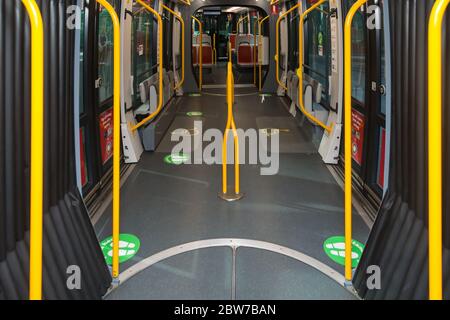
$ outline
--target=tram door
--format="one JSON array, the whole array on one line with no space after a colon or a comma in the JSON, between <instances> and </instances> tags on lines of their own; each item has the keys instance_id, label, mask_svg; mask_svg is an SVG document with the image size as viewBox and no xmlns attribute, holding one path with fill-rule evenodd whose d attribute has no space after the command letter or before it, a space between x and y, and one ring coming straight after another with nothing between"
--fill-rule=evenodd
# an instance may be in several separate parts
<instances>
[{"instance_id":1,"label":"tram door","mask_svg":"<svg viewBox=\"0 0 450 320\"><path fill-rule=\"evenodd\" d=\"M87 196L101 190L106 181L111 175L113 147L113 67L113 51L114 47L112 22L108 12L94 1L87 1L83 12L84 16L81 33L81 55L82 59L81 66L82 86L83 90L82 94L83 100L80 104L80 168L81 184L83 188L83 196ZM110 0L118 13L120 10L120 1ZM85 43L97 43L94 48L87 47Z\"/></svg>"},{"instance_id":2,"label":"tram door","mask_svg":"<svg viewBox=\"0 0 450 320\"><path fill-rule=\"evenodd\" d=\"M386 135L385 124L386 107L385 66L383 20L383 0L370 0L355 16L352 27L352 148L353 168L357 175L356 180L358 187L367 195L378 203L382 199L384 184L384 179ZM347 10L356 0L351 0Z\"/></svg>"}]
</instances>

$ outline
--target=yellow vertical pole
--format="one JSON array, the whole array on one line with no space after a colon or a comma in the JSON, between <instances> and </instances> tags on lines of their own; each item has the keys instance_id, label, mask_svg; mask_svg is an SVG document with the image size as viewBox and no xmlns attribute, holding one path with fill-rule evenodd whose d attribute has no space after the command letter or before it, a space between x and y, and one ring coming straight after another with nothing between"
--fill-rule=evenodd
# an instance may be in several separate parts
<instances>
[{"instance_id":1,"label":"yellow vertical pole","mask_svg":"<svg viewBox=\"0 0 450 320\"><path fill-rule=\"evenodd\" d=\"M113 158L113 238L113 253L112 274L113 278L117 278L119 275L119 244L120 222L120 144L121 140L120 129L120 93L121 89L120 80L121 80L120 67L121 54L120 47L120 25L118 16L113 6L106 0L95 0L105 8L111 17L114 31L114 71L113 80L114 78L113 89L114 93L113 100Z\"/></svg>"},{"instance_id":2,"label":"yellow vertical pole","mask_svg":"<svg viewBox=\"0 0 450 320\"><path fill-rule=\"evenodd\" d=\"M29 296L30 300L42 300L42 257L43 235L43 200L44 184L43 180L44 162L44 28L41 13L38 6L34 0L22 0L22 3L25 7L30 20L31 34L31 127L30 178L30 263Z\"/></svg>"},{"instance_id":3,"label":"yellow vertical pole","mask_svg":"<svg viewBox=\"0 0 450 320\"><path fill-rule=\"evenodd\" d=\"M287 88L285 84L281 82L279 72L279 35L280 23L288 14L297 9L301 6L301 2L299 2L288 10L279 16L276 23L276 53L275 57L276 65L276 79L279 85L287 92Z\"/></svg>"},{"instance_id":4,"label":"yellow vertical pole","mask_svg":"<svg viewBox=\"0 0 450 320\"><path fill-rule=\"evenodd\" d=\"M185 26L184 21L180 14L179 14L170 8L161 3L162 8L166 10L172 14L177 20L179 20L181 27L181 47L182 65L181 80L177 83L179 84L175 85L174 90L176 90L181 87L184 81L185 73L185 54L184 50L185 42Z\"/></svg>"},{"instance_id":5,"label":"yellow vertical pole","mask_svg":"<svg viewBox=\"0 0 450 320\"><path fill-rule=\"evenodd\" d=\"M263 38L262 33L262 23L270 17L269 15L260 20L258 23L258 27L259 39L258 47L259 49L258 56L262 56L262 52L263 48L262 41ZM259 91L263 90L262 89L262 59L259 59L258 57L259 69Z\"/></svg>"},{"instance_id":6,"label":"yellow vertical pole","mask_svg":"<svg viewBox=\"0 0 450 320\"><path fill-rule=\"evenodd\" d=\"M199 19L194 16L191 17L198 23L199 27L200 36L199 53L199 90L202 91L203 70L203 61L202 52L203 40L202 42L203 34L203 28L202 23Z\"/></svg>"},{"instance_id":7,"label":"yellow vertical pole","mask_svg":"<svg viewBox=\"0 0 450 320\"><path fill-rule=\"evenodd\" d=\"M159 80L158 105L155 111L153 112L137 124L132 127L131 130L134 131L144 125L152 119L157 116L162 109L163 105L164 90L163 85L163 24L162 19L158 12L141 0L136 0L142 7L151 13L157 18L158 24L158 40L159 44L158 57L158 68ZM184 45L182 49L184 50ZM184 51L182 53L184 56Z\"/></svg>"},{"instance_id":8,"label":"yellow vertical pole","mask_svg":"<svg viewBox=\"0 0 450 320\"><path fill-rule=\"evenodd\" d=\"M428 35L428 153L429 157L428 162L428 183L429 235L429 298L432 300L442 300L443 294L442 285L443 281L442 272L442 72L443 68L442 63L442 27L444 14L450 2L450 0L437 0L434 5L430 17Z\"/></svg>"},{"instance_id":9,"label":"yellow vertical pole","mask_svg":"<svg viewBox=\"0 0 450 320\"><path fill-rule=\"evenodd\" d=\"M351 116L352 112L352 72L351 74L352 68L352 39L351 28L353 19L356 13L368 0L358 0L350 9L347 15L344 26L344 89L345 87L344 96L345 109L344 112L345 117L344 121L345 133L344 131L345 147L345 177L344 181L345 185L345 279L350 282L352 279L352 262L351 258L352 252L352 162L351 139L351 130L352 120Z\"/></svg>"}]
</instances>

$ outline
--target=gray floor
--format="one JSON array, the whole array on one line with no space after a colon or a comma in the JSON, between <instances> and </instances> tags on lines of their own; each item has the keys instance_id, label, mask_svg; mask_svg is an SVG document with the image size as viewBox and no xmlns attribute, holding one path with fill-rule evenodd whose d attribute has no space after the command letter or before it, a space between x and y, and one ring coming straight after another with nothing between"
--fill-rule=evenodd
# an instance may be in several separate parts
<instances>
[{"instance_id":1,"label":"gray floor","mask_svg":"<svg viewBox=\"0 0 450 320\"><path fill-rule=\"evenodd\" d=\"M322 246L326 238L344 233L344 195L317 153L314 141L321 132L305 121L300 125L291 117L279 97L266 97L262 104L260 95L236 97L235 117L238 128L286 127L290 130L280 135L280 172L273 176L260 176L260 165L241 165L241 190L246 194L243 200L233 203L224 202L217 195L221 188L221 165L170 165L163 162L163 157L169 154L174 144L168 133L155 153L145 153L121 190L121 233L133 233L141 239L141 249L135 258L120 265L122 271L138 261L168 248L192 241L217 238L241 238L265 241L285 246L305 253L343 273L343 267L330 260L323 251ZM246 263L245 250L243 254L238 293L242 292L241 298L257 298L262 291L269 298L302 298L325 297L325 292L330 291L330 298L348 298L347 292L334 291L335 284L314 270L307 270L297 261L284 261L284 256L276 257L269 254L258 254L259 261L274 261L278 264L261 280L251 277L252 261ZM177 116L169 132L179 128L192 128L194 120L202 120L204 131L208 128L224 129L226 107L224 97L203 95L198 97L183 97ZM216 261L225 261L213 250L204 253L188 254L168 260L171 266L186 271L184 265L192 265L194 259L216 260L198 264L196 274L208 273L204 268L212 268L224 275L210 274L219 284L213 285L217 293L201 292L203 288L211 287L212 279L206 279L204 284L198 284L198 290L192 298L218 297L228 290L222 278L228 271L224 265L217 270ZM149 289L143 288L145 279L130 281L118 289L122 297L183 298L183 289L178 296L172 285L176 280L168 274L157 276L161 283ZM111 209L109 207L96 225L99 240L111 235ZM356 240L365 243L369 230L354 209L353 235ZM290 277L299 276L298 282L293 282L289 290L283 291ZM188 111L202 111L203 117L186 117ZM230 165L229 171L230 177L229 184L233 184L233 170ZM280 284L270 289L269 280ZM322 294L310 290L315 287L321 288ZM292 271L284 275L286 268Z\"/></svg>"},{"instance_id":2,"label":"gray floor","mask_svg":"<svg viewBox=\"0 0 450 320\"><path fill-rule=\"evenodd\" d=\"M118 289L112 291L105 299L112 300L168 299L199 300L230 300L234 297L240 300L272 300L283 299L287 300L330 299L343 299L347 300L356 299L354 295L338 284L313 268L291 258L275 253L257 249L247 248L237 248L235 259L235 269L233 269L233 254L231 248L209 248L196 250L175 256L151 266L122 284Z\"/></svg>"}]
</instances>

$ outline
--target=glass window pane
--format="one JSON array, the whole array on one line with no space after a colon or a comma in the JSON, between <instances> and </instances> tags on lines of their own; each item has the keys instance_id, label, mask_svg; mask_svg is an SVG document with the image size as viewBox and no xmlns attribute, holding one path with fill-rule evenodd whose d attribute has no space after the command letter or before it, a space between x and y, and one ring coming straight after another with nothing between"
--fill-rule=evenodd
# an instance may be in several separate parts
<instances>
[{"instance_id":1,"label":"glass window pane","mask_svg":"<svg viewBox=\"0 0 450 320\"><path fill-rule=\"evenodd\" d=\"M138 97L139 83L151 76L152 72L151 58L152 54L152 45L151 41L153 18L149 12L145 10L138 10L133 19L133 27L134 29L132 43L133 43L132 50L132 55L134 70L134 91L136 96Z\"/></svg>"},{"instance_id":2,"label":"glass window pane","mask_svg":"<svg viewBox=\"0 0 450 320\"><path fill-rule=\"evenodd\" d=\"M99 19L98 46L98 77L101 78L101 85L99 89L99 102L101 103L112 97L113 93L113 27L111 19L108 12L100 6Z\"/></svg>"},{"instance_id":3,"label":"glass window pane","mask_svg":"<svg viewBox=\"0 0 450 320\"><path fill-rule=\"evenodd\" d=\"M329 3L324 3L323 5L309 14L305 23L305 31L306 47L305 62L306 66L305 71L309 76L320 82L323 86L324 92L328 92L328 77L330 73L330 59L331 41L330 43L331 33L328 15L325 13L329 11ZM328 101L328 95L324 95L325 101ZM308 5L309 8L312 5Z\"/></svg>"},{"instance_id":4,"label":"glass window pane","mask_svg":"<svg viewBox=\"0 0 450 320\"><path fill-rule=\"evenodd\" d=\"M363 103L365 102L365 92L366 88L365 86L366 80L365 59L366 53L365 20L363 15L359 10L354 18L352 26L352 96L357 100Z\"/></svg>"}]
</instances>

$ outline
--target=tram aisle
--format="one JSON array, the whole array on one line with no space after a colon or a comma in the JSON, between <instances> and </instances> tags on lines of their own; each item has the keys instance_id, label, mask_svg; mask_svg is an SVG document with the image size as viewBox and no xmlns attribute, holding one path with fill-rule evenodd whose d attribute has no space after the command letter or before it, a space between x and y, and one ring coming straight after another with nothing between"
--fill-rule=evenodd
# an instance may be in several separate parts
<instances>
[{"instance_id":1,"label":"tram aisle","mask_svg":"<svg viewBox=\"0 0 450 320\"><path fill-rule=\"evenodd\" d=\"M260 165L241 165L241 189L246 195L241 201L228 203L218 197L222 182L221 165L177 165L166 163L164 159L170 154L176 142L171 142L171 132L183 128L194 134L200 134L194 127L194 121L202 121L203 132L210 128L224 128L226 123L226 99L213 90L213 94L204 93L200 96L186 96L176 100L177 116L155 153L145 153L123 185L121 192L121 233L133 234L140 239L140 249L133 258L121 264L121 284L105 298L110 299L350 299L357 298L343 287L343 267L329 259L323 249L323 243L328 237L344 235L343 192L317 153L315 129L306 120L298 124L287 111L282 98L269 96L263 97L256 93L248 93L248 88L236 89L235 121L238 128L249 129L280 128L279 174L268 176L260 175ZM95 227L98 237L101 241L111 235L111 206L105 210ZM354 209L354 238L364 244L370 230ZM240 247L236 250L212 240L225 238L257 240L257 243L236 242ZM302 262L277 252L280 245L305 254L297 255ZM169 250L171 248L199 240L211 240ZM229 166L229 185L233 184L234 170ZM152 256L165 250L161 255Z\"/></svg>"}]
</instances>

